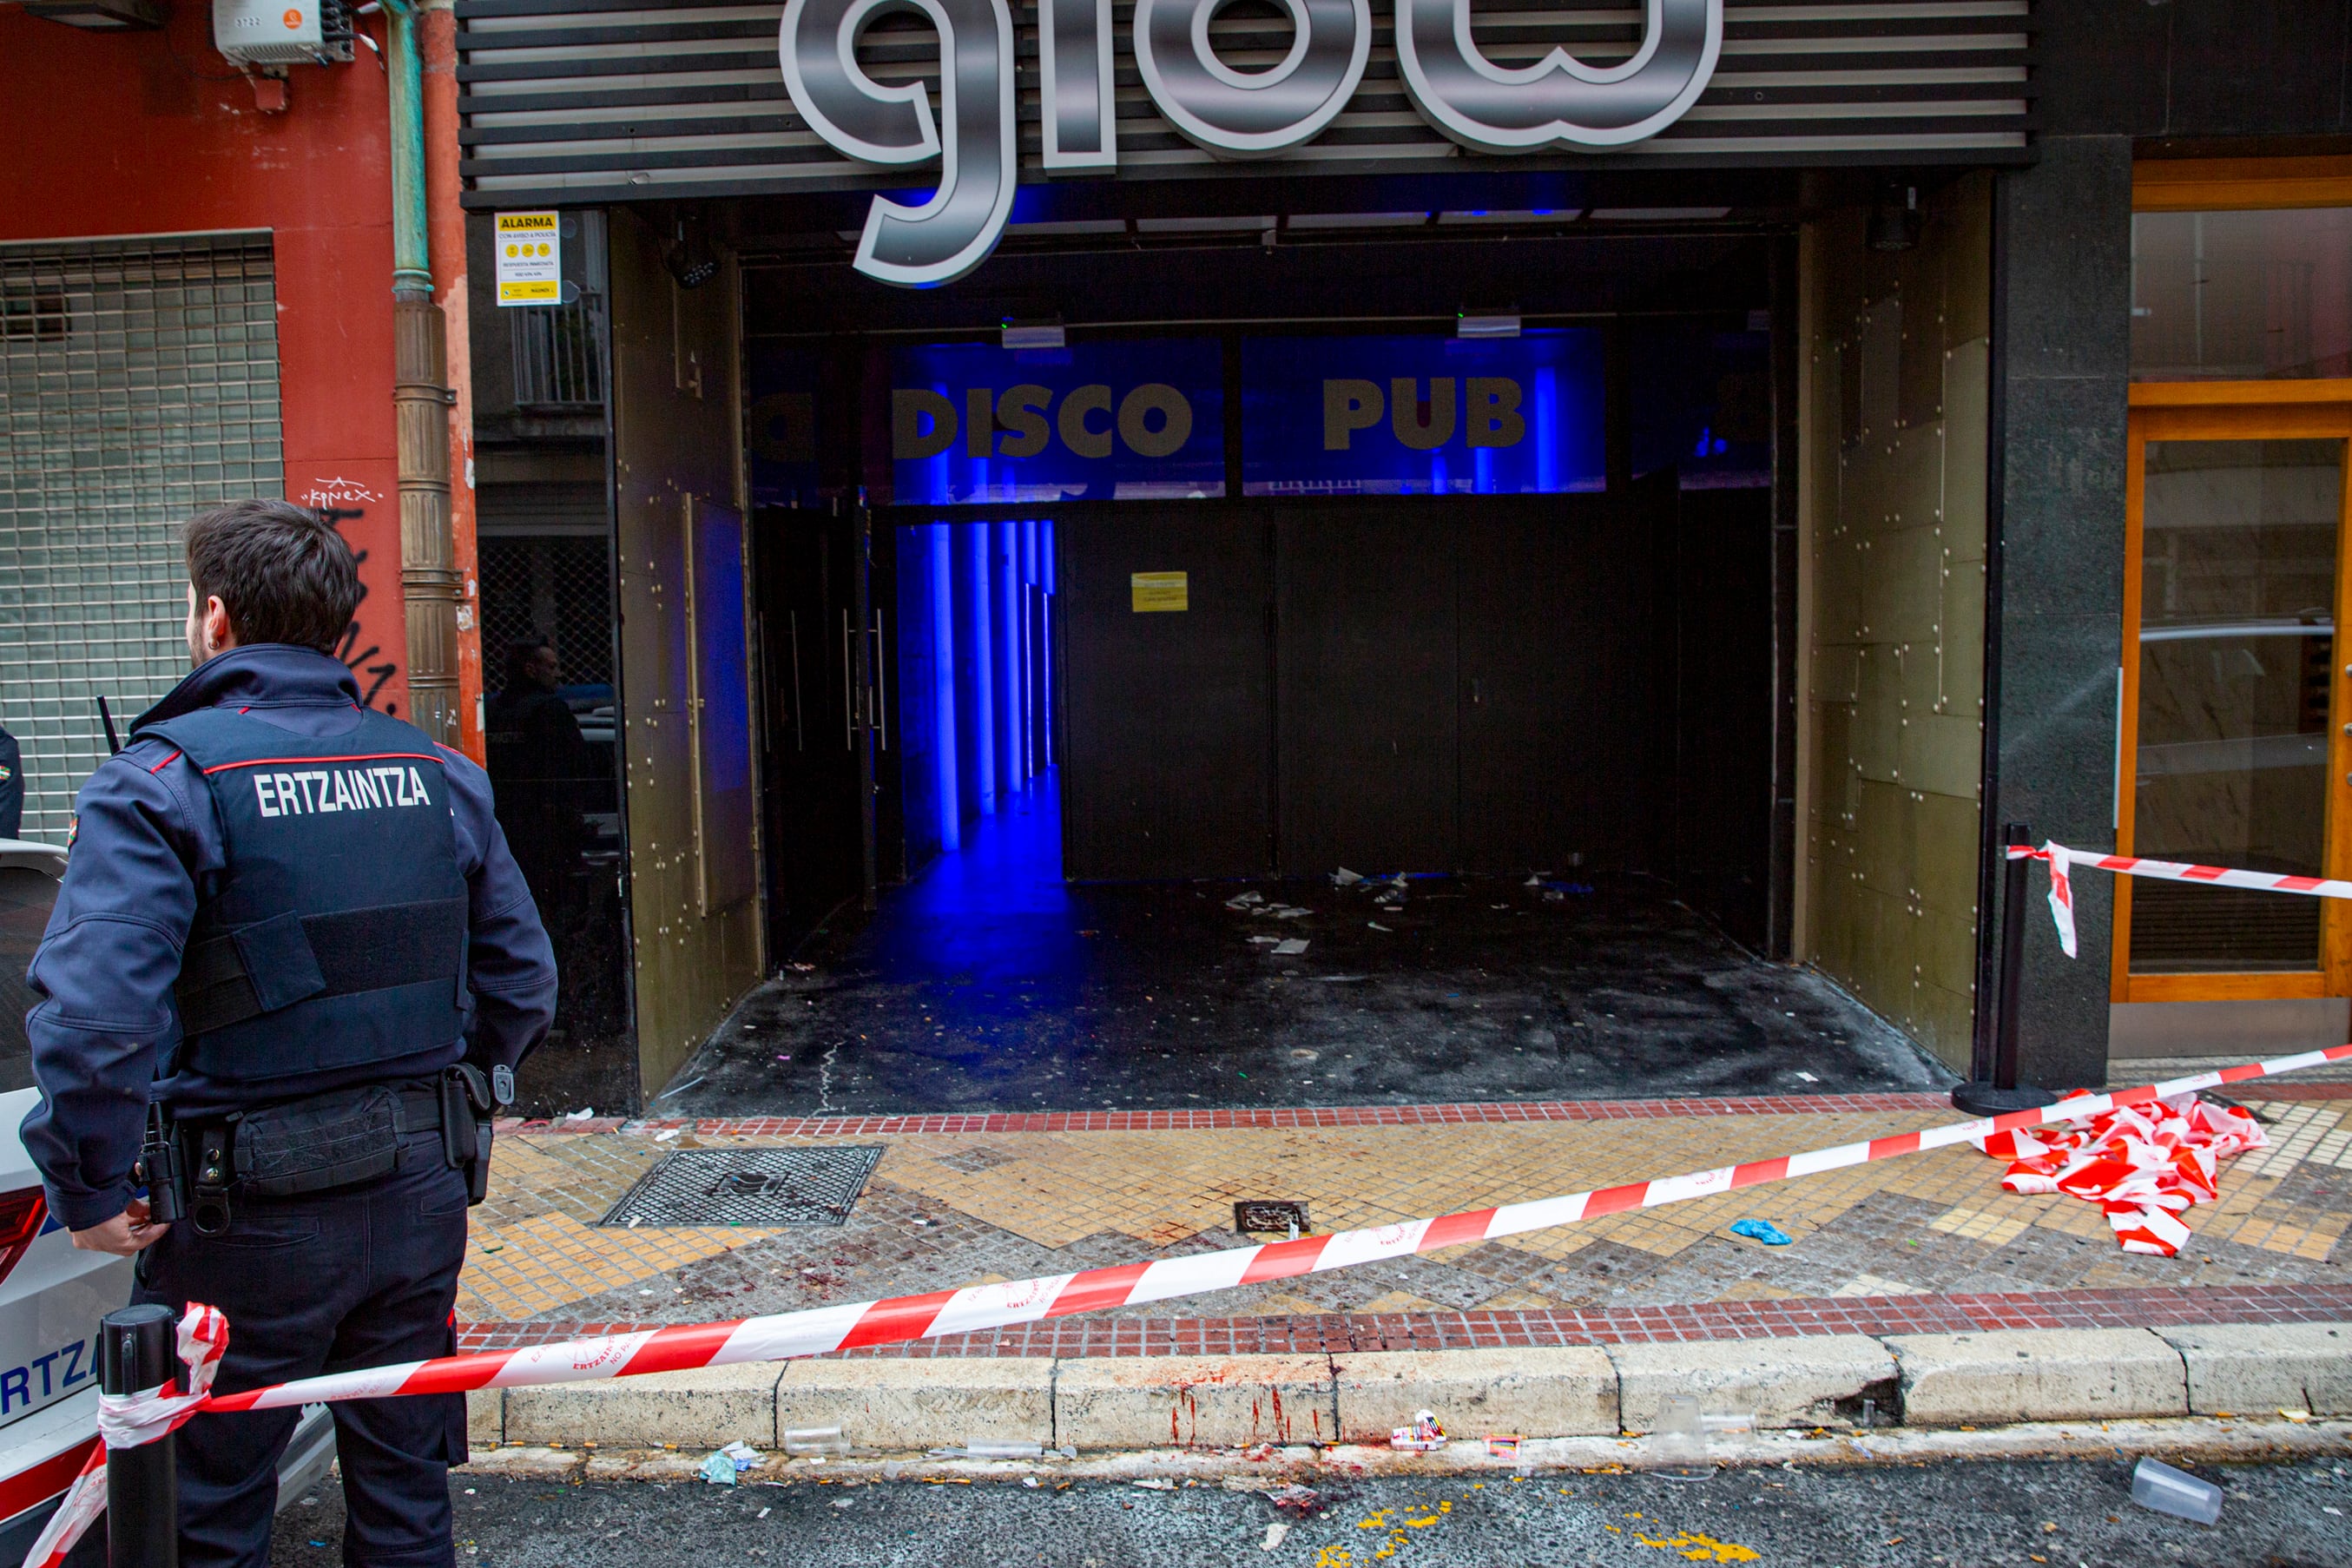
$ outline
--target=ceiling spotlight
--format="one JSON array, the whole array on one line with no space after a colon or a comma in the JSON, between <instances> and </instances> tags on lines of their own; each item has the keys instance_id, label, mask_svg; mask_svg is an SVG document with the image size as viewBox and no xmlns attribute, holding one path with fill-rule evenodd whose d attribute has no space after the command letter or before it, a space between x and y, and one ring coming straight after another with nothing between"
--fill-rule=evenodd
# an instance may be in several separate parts
<instances>
[{"instance_id":1,"label":"ceiling spotlight","mask_svg":"<svg viewBox=\"0 0 2352 1568\"><path fill-rule=\"evenodd\" d=\"M1465 310L1457 313L1456 337L1462 339L1500 339L1519 337L1522 326L1521 318L1517 310Z\"/></svg>"},{"instance_id":2,"label":"ceiling spotlight","mask_svg":"<svg viewBox=\"0 0 2352 1568\"><path fill-rule=\"evenodd\" d=\"M1868 230L1869 247L1879 251L1900 252L1916 247L1922 234L1923 217L1916 184L1906 182L1891 184L1883 189L1872 211Z\"/></svg>"},{"instance_id":3,"label":"ceiling spotlight","mask_svg":"<svg viewBox=\"0 0 2352 1568\"><path fill-rule=\"evenodd\" d=\"M701 287L717 276L720 264L705 234L699 215L681 214L674 220L674 239L665 257L665 264L679 289L693 289Z\"/></svg>"}]
</instances>

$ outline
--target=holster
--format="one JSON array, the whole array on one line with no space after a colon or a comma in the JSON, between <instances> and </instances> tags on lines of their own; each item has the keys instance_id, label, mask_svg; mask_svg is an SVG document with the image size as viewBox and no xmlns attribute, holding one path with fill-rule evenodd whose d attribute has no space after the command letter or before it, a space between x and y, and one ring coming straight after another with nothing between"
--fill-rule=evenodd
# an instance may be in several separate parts
<instances>
[{"instance_id":1,"label":"holster","mask_svg":"<svg viewBox=\"0 0 2352 1568\"><path fill-rule=\"evenodd\" d=\"M445 1070L439 1081L441 1121L445 1154L451 1168L466 1172L469 1206L478 1205L486 1196L493 1135L493 1103L490 1083L483 1072L470 1064L460 1064Z\"/></svg>"}]
</instances>

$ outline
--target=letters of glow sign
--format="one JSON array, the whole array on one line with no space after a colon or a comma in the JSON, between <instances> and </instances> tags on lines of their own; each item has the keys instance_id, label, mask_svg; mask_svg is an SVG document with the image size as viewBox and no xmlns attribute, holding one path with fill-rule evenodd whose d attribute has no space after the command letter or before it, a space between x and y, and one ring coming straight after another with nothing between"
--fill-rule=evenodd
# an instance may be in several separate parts
<instances>
[{"instance_id":1,"label":"letters of glow sign","mask_svg":"<svg viewBox=\"0 0 2352 1568\"><path fill-rule=\"evenodd\" d=\"M1014 32L1009 0L789 0L780 28L781 68L793 106L821 140L845 156L888 167L940 162L940 181L932 197L917 207L875 196L856 249L856 268L880 280L919 288L950 282L986 259L1008 222L1018 176ZM1470 0L1392 0L1400 71L1415 109L1442 133L1475 151L1496 153L1622 145L1649 138L1676 121L1706 89L1720 54L1724 0L1646 0L1644 41L1633 56L1609 68L1589 67L1558 47L1530 67L1504 68L1490 62L1472 39ZM1355 93L1370 56L1372 24L1369 0L1281 0L1296 31L1286 58L1264 70L1236 71L1214 54L1209 25L1227 0L1136 0L1130 44L1144 84L1157 109L1185 136L1223 160L1276 157L1322 132ZM1111 0L1039 0L1043 163L1049 171L1110 170L1117 166ZM938 33L942 55L938 117L922 81L884 86L865 74L855 58L860 34L874 18L898 9L921 14Z\"/></svg>"}]
</instances>

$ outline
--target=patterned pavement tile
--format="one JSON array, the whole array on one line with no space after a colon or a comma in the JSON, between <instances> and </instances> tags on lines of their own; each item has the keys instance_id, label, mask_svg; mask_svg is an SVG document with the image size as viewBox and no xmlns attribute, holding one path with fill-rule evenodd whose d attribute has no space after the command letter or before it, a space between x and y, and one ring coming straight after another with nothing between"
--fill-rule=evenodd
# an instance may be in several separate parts
<instances>
[{"instance_id":1,"label":"patterned pavement tile","mask_svg":"<svg viewBox=\"0 0 2352 1568\"><path fill-rule=\"evenodd\" d=\"M709 1133L681 1127L509 1132L498 1142L489 1200L478 1211L457 1311L465 1321L696 1321L1235 1247L1232 1204L1242 1197L1305 1200L1317 1232L1394 1222L1906 1131L1937 1119L1900 1108L1519 1121L1475 1115L1330 1125L1139 1126L954 1131L863 1125L834 1134ZM2000 1164L1965 1148L1930 1152L1434 1255L1223 1291L1173 1308L1223 1320L1612 1310L1781 1300L2352 1283L2350 1109L2336 1101L2253 1101L2272 1124L2273 1146L2224 1167L2221 1202L2190 1211L2194 1240L2175 1260L2121 1254L2094 1205L2002 1193ZM665 1153L679 1149L819 1144L854 1139L886 1151L849 1222L841 1227L604 1227L598 1221ZM1771 1248L1727 1234L1732 1221L1766 1217L1795 1240ZM1137 1321L1172 1309L1163 1303L1102 1316Z\"/></svg>"}]
</instances>

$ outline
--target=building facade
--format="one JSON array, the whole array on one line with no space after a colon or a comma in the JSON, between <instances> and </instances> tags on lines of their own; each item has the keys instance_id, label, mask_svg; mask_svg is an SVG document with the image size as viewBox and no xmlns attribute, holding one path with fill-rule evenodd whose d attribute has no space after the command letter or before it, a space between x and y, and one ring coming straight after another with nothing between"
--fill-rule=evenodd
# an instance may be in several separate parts
<instances>
[{"instance_id":1,"label":"building facade","mask_svg":"<svg viewBox=\"0 0 2352 1568\"><path fill-rule=\"evenodd\" d=\"M812 929L968 848L983 824L1036 816L1071 879L1147 880L1403 871L1648 878L1769 959L1814 966L1963 1077L1990 1068L2004 836L2306 876L2352 876L2352 657L2337 647L2352 413L2352 12L2342 3L1657 0L1656 5L1012 0L600 8L569 0L456 0L448 189L436 208L435 278L476 280L449 354L464 504L479 506L479 574L489 760L566 959L563 1035L536 1068L543 1108L643 1106ZM346 385L391 350L359 326L394 261L385 149L299 142L257 160L247 86L195 82L157 53L128 132L84 145L17 109L55 172L9 207L23 238L52 243L100 148L121 176L73 237L271 231L284 487L396 492L391 403L297 397L291 377L323 351ZM2020 1059L2029 1083L2095 1084L2123 1061L2341 1041L2352 970L2340 904L2081 874L2072 959L2029 900ZM304 73L270 137L385 121L367 58ZM491 306L506 216L562 236L552 292ZM235 182L164 177L204 148L153 106L184 100L252 163ZM328 352L293 290L335 245ZM8 317L11 366L47 340L38 280ZM317 198L307 218L220 193L280 179ZM400 549L374 500L350 523L381 574ZM0 26L97 55L129 44L2 14ZM254 267L251 242L204 237L207 267ZM415 646L369 621L359 645Z\"/></svg>"},{"instance_id":2,"label":"building facade","mask_svg":"<svg viewBox=\"0 0 2352 1568\"><path fill-rule=\"evenodd\" d=\"M365 597L339 649L369 702L478 752L478 645L470 602L467 426L450 412L457 386L441 345L444 310L463 311L463 261L423 270L424 169L411 184L418 233L404 240L395 213L395 100L425 84L453 115L453 18L413 19L408 58L437 37L439 67L398 93L385 17L333 16L341 33L299 63L237 67L216 49L213 15L203 5L0 6L0 113L11 154L0 174L0 421L6 552L1 568L0 719L24 744L27 837L63 842L77 787L107 752L100 697L120 728L185 672L185 577L177 527L207 504L254 494L282 495L328 512L359 552ZM453 188L444 251L458 247Z\"/></svg>"}]
</instances>

